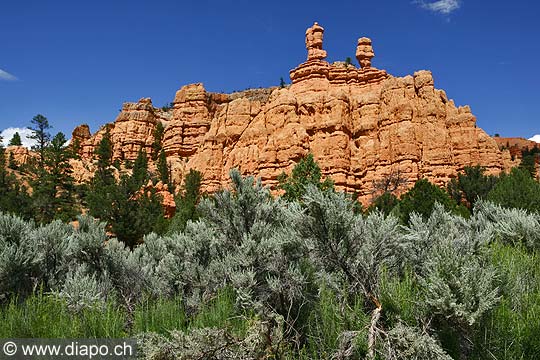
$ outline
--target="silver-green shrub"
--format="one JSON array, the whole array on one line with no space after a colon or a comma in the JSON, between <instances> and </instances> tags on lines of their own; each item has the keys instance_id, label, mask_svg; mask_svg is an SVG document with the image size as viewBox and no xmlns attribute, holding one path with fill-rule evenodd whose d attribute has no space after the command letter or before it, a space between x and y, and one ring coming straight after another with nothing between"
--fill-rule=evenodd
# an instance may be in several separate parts
<instances>
[{"instance_id":1,"label":"silver-green shrub","mask_svg":"<svg viewBox=\"0 0 540 360\"><path fill-rule=\"evenodd\" d=\"M350 292L354 294L359 291L367 298L376 295L381 269L385 268L398 271L401 266L407 245L403 242L399 233L399 224L398 219L392 216L385 217L382 213L376 212L369 214L366 218L353 212L354 203L345 194L326 191L322 191L310 185L303 200L305 204L306 210L296 207L295 225L299 230L304 238L312 261L320 276L330 283L335 289L347 286Z\"/></svg>"}]
</instances>

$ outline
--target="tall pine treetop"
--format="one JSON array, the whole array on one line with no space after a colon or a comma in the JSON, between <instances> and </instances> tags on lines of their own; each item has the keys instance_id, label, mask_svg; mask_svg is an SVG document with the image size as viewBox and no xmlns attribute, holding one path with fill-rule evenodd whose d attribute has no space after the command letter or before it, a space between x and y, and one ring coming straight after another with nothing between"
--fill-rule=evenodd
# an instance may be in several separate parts
<instances>
[{"instance_id":1,"label":"tall pine treetop","mask_svg":"<svg viewBox=\"0 0 540 360\"><path fill-rule=\"evenodd\" d=\"M33 134L27 136L27 138L31 139L36 141L36 145L32 146L32 149L40 153L40 167L43 167L44 163L44 153L45 149L49 143L51 136L48 131L51 127L49 124L48 119L44 116L40 114L34 116L31 122L33 126L29 127Z\"/></svg>"},{"instance_id":2,"label":"tall pine treetop","mask_svg":"<svg viewBox=\"0 0 540 360\"><path fill-rule=\"evenodd\" d=\"M22 146L22 141L19 133L17 132L15 132L8 145L9 146Z\"/></svg>"}]
</instances>

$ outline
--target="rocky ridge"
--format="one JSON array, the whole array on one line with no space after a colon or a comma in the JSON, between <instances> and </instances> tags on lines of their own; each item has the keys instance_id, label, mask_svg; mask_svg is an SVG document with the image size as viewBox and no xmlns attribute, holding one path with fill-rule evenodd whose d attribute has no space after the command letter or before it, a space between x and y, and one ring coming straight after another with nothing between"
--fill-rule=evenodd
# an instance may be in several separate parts
<instances>
[{"instance_id":1,"label":"rocky ridge","mask_svg":"<svg viewBox=\"0 0 540 360\"><path fill-rule=\"evenodd\" d=\"M324 29L316 23L306 31L307 60L290 71L291 85L283 88L255 89L233 94L208 93L202 84L193 84L182 87L176 94L173 109L169 111L154 108L150 99L142 99L136 103L126 103L114 123L108 124L89 137L85 129L78 127L76 131L79 142L80 168L92 172L93 152L107 129L112 137L114 158L122 161L135 159L140 148L144 148L150 157L152 153L153 133L158 121L166 125L162 143L176 184L192 168L203 173L203 191L213 192L228 184L230 168L238 168L243 173L259 177L265 185L276 187L279 174L289 172L300 158L311 152L321 167L323 174L332 178L338 189L358 193L365 204L375 195L373 183L398 171L405 180L404 191L420 178L424 177L442 186L466 166L480 164L493 174L508 170L513 165L509 152L499 150L496 142L476 125L476 119L468 106L457 107L444 91L435 88L431 72L422 70L406 77L395 77L372 66L374 54L371 39L363 38L358 39L356 55L360 68L345 62L328 63L323 45Z\"/></svg>"}]
</instances>

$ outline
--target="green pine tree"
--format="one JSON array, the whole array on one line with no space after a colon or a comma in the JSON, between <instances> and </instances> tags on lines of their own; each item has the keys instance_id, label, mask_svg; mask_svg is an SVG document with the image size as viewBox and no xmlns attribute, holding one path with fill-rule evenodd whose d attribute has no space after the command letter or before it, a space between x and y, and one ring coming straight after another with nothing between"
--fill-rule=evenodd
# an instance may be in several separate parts
<instances>
[{"instance_id":1,"label":"green pine tree","mask_svg":"<svg viewBox=\"0 0 540 360\"><path fill-rule=\"evenodd\" d=\"M390 192L385 192L377 197L372 203L368 209L368 213L373 211L378 210L385 214L385 215L389 215L395 207L399 204L399 200L395 195Z\"/></svg>"},{"instance_id":2,"label":"green pine tree","mask_svg":"<svg viewBox=\"0 0 540 360\"><path fill-rule=\"evenodd\" d=\"M321 171L312 154L308 154L298 162L296 166L293 168L292 173L288 176L283 172L278 178L279 183L278 188L285 191L284 198L289 201L300 200L305 193L308 185L311 184L322 190L333 190L333 183L331 179L327 178L323 181L321 181L322 176Z\"/></svg>"},{"instance_id":3,"label":"green pine tree","mask_svg":"<svg viewBox=\"0 0 540 360\"><path fill-rule=\"evenodd\" d=\"M157 160L162 150L162 142L165 129L163 125L159 120L156 125L156 127L153 134L154 138L154 140L152 144L152 159L153 161Z\"/></svg>"},{"instance_id":4,"label":"green pine tree","mask_svg":"<svg viewBox=\"0 0 540 360\"><path fill-rule=\"evenodd\" d=\"M129 247L133 248L142 241L143 236L154 230L156 225L163 216L163 212L160 199L152 189L149 194L141 190L149 178L147 154L142 148L139 152L137 158L133 164L133 170L131 175L123 175L117 184L112 169L112 145L109 132L106 131L96 151L98 168L90 185L90 190L86 198L89 210L89 214L107 223L109 230L113 232L115 236Z\"/></svg>"},{"instance_id":5,"label":"green pine tree","mask_svg":"<svg viewBox=\"0 0 540 360\"><path fill-rule=\"evenodd\" d=\"M163 182L163 183L168 185L168 188L172 190L172 187L171 178L165 152L161 149L159 156L157 160L158 160L156 165L158 173L158 177L159 181Z\"/></svg>"},{"instance_id":6,"label":"green pine tree","mask_svg":"<svg viewBox=\"0 0 540 360\"><path fill-rule=\"evenodd\" d=\"M0 137L0 212L4 212L16 214L25 218L29 218L31 216L30 201L26 188L21 183L12 173L8 172L6 165L5 149L3 148L2 137Z\"/></svg>"},{"instance_id":7,"label":"green pine tree","mask_svg":"<svg viewBox=\"0 0 540 360\"><path fill-rule=\"evenodd\" d=\"M133 249L137 244L141 243L143 236L153 231L159 219L163 217L163 212L160 199L153 190L149 194L138 190L134 191L133 185L136 181L132 176L123 175L118 185L109 188L112 199L110 211L105 218L100 218L109 224L110 229L118 239Z\"/></svg>"},{"instance_id":8,"label":"green pine tree","mask_svg":"<svg viewBox=\"0 0 540 360\"><path fill-rule=\"evenodd\" d=\"M401 220L406 224L409 222L410 216L414 211L425 218L430 216L436 203L439 203L447 210L457 214L466 214L466 209L459 207L457 203L443 190L437 186L431 183L426 179L420 179L415 183L414 187L404 194L401 198L399 205L399 211L401 215Z\"/></svg>"},{"instance_id":9,"label":"green pine tree","mask_svg":"<svg viewBox=\"0 0 540 360\"><path fill-rule=\"evenodd\" d=\"M520 163L519 168L526 170L531 176L532 178L536 178L536 158L537 158L535 153L531 153L527 151L524 151L523 154L522 159Z\"/></svg>"},{"instance_id":10,"label":"green pine tree","mask_svg":"<svg viewBox=\"0 0 540 360\"><path fill-rule=\"evenodd\" d=\"M22 146L22 141L19 133L17 132L15 132L11 140L10 141L8 146Z\"/></svg>"},{"instance_id":11,"label":"green pine tree","mask_svg":"<svg viewBox=\"0 0 540 360\"><path fill-rule=\"evenodd\" d=\"M451 180L447 187L447 191L458 204L462 203L470 209L472 209L477 200L481 199L485 199L488 194L495 185L497 180L498 179L494 176L485 175L485 169L480 166L476 166L472 167L466 167L463 172L458 174L458 177Z\"/></svg>"},{"instance_id":12,"label":"green pine tree","mask_svg":"<svg viewBox=\"0 0 540 360\"><path fill-rule=\"evenodd\" d=\"M141 148L138 153L138 155L134 163L132 174L130 178L129 184L131 192L135 192L139 190L143 185L145 185L149 178L148 166L148 162L147 155L145 150Z\"/></svg>"},{"instance_id":13,"label":"green pine tree","mask_svg":"<svg viewBox=\"0 0 540 360\"><path fill-rule=\"evenodd\" d=\"M107 172L110 172L110 168L112 161L112 143L110 135L109 128L107 127L99 144L95 151L95 155L97 158L98 172L100 177L105 177Z\"/></svg>"},{"instance_id":14,"label":"green pine tree","mask_svg":"<svg viewBox=\"0 0 540 360\"><path fill-rule=\"evenodd\" d=\"M76 214L74 194L75 190L74 180L72 176L72 170L69 160L72 156L70 149L66 146L67 140L64 134L60 132L54 136L50 143L44 150L44 168L38 167L31 182L32 188L32 203L35 219L42 223L46 223L56 219L67 221L71 220Z\"/></svg>"},{"instance_id":15,"label":"green pine tree","mask_svg":"<svg viewBox=\"0 0 540 360\"><path fill-rule=\"evenodd\" d=\"M17 170L19 167L16 160L15 160L13 152L10 152L8 160L8 167L13 170Z\"/></svg>"},{"instance_id":16,"label":"green pine tree","mask_svg":"<svg viewBox=\"0 0 540 360\"><path fill-rule=\"evenodd\" d=\"M200 201L201 195L200 191L202 179L202 174L198 171L191 169L189 173L185 177L183 192L177 196L176 201L177 206L175 215L172 219L169 229L169 233L180 232L184 230L189 220L194 221L199 218L199 213L197 210L197 205Z\"/></svg>"},{"instance_id":17,"label":"green pine tree","mask_svg":"<svg viewBox=\"0 0 540 360\"><path fill-rule=\"evenodd\" d=\"M107 221L111 218L113 203L117 185L111 166L112 156L112 145L109 132L107 128L94 154L97 159L97 168L90 184L86 200L90 215L97 218Z\"/></svg>"},{"instance_id":18,"label":"green pine tree","mask_svg":"<svg viewBox=\"0 0 540 360\"><path fill-rule=\"evenodd\" d=\"M505 207L525 209L531 211L540 211L540 183L534 180L531 176L530 172L522 168L515 168L508 174L503 174L501 175L497 184L490 192L487 197L487 199Z\"/></svg>"},{"instance_id":19,"label":"green pine tree","mask_svg":"<svg viewBox=\"0 0 540 360\"><path fill-rule=\"evenodd\" d=\"M28 138L36 141L36 145L32 146L32 150L39 152L39 165L42 169L44 167L45 157L45 150L48 145L50 141L50 134L48 131L51 127L49 123L47 118L40 114L34 116L31 122L34 126L28 128L32 131L32 135L29 135Z\"/></svg>"}]
</instances>

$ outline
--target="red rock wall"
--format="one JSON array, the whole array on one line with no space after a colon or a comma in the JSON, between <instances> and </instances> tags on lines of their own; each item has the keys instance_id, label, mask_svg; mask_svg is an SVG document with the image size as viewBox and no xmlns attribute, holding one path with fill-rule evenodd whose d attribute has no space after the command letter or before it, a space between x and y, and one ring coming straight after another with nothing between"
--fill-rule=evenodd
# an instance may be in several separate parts
<instances>
[{"instance_id":1,"label":"red rock wall","mask_svg":"<svg viewBox=\"0 0 540 360\"><path fill-rule=\"evenodd\" d=\"M311 152L321 167L323 174L332 178L339 189L358 192L365 204L373 197L374 182L398 171L408 181L402 192L423 176L442 186L466 166L480 164L493 174L508 170L512 165L509 152L499 150L497 143L476 125L476 119L468 106L456 107L443 91L435 89L432 74L428 71L419 71L412 76L394 77L371 66L373 53L369 39L359 39L361 69L346 63L330 64L324 60L326 53L322 48L321 26L315 28L315 40L306 41L308 60L291 71L292 85L286 88L258 89L228 95L207 93L202 84L187 85L177 92L172 113L154 109L149 98L135 104L127 103L114 123L109 125L116 159L134 159L142 146L150 156L155 126L158 120L166 125L163 143L175 182L179 184L190 168L203 173L203 191L213 192L228 184L230 168L239 168L242 173L260 177L265 185L275 186L281 172L289 172L300 158ZM92 154L105 130L101 130L82 144L81 153L83 161L91 162Z\"/></svg>"}]
</instances>

